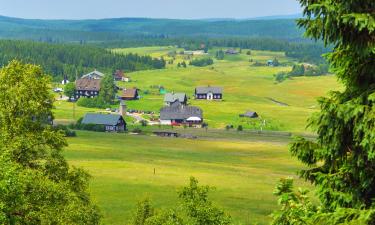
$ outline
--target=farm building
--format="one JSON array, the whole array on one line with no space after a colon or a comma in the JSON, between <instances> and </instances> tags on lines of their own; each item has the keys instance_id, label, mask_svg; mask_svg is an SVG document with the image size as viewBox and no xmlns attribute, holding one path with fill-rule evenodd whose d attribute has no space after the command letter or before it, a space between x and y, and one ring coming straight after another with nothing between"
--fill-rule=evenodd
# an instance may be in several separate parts
<instances>
[{"instance_id":1,"label":"farm building","mask_svg":"<svg viewBox=\"0 0 375 225\"><path fill-rule=\"evenodd\" d=\"M234 49L228 49L228 51L227 49L225 53L229 55L236 55L240 53L236 50Z\"/></svg>"},{"instance_id":2,"label":"farm building","mask_svg":"<svg viewBox=\"0 0 375 225\"><path fill-rule=\"evenodd\" d=\"M248 111L243 114L238 115L241 117L254 118L258 118L259 116L256 112L250 111Z\"/></svg>"},{"instance_id":3,"label":"farm building","mask_svg":"<svg viewBox=\"0 0 375 225\"><path fill-rule=\"evenodd\" d=\"M116 70L113 74L114 80L117 81L130 82L130 78L127 76L125 74L122 70Z\"/></svg>"},{"instance_id":4,"label":"farm building","mask_svg":"<svg viewBox=\"0 0 375 225\"><path fill-rule=\"evenodd\" d=\"M137 88L134 88L130 89L125 89L120 97L121 100L138 100L139 98L138 90Z\"/></svg>"},{"instance_id":5,"label":"farm building","mask_svg":"<svg viewBox=\"0 0 375 225\"><path fill-rule=\"evenodd\" d=\"M91 79L102 79L104 76L104 74L96 70L94 70L94 71L82 76L82 79L86 79L84 78Z\"/></svg>"},{"instance_id":6,"label":"farm building","mask_svg":"<svg viewBox=\"0 0 375 225\"><path fill-rule=\"evenodd\" d=\"M195 98L199 100L205 99L208 100L221 100L223 97L223 88L221 87L213 87L210 86L206 87L197 87L195 90Z\"/></svg>"},{"instance_id":7,"label":"farm building","mask_svg":"<svg viewBox=\"0 0 375 225\"><path fill-rule=\"evenodd\" d=\"M174 125L187 124L191 126L194 126L202 124L203 120L203 112L200 108L192 106L186 106L177 101L168 106L163 107L160 111L160 123L163 125Z\"/></svg>"},{"instance_id":8,"label":"farm building","mask_svg":"<svg viewBox=\"0 0 375 225\"><path fill-rule=\"evenodd\" d=\"M126 123L124 119L121 115L113 114L101 114L89 113L84 116L84 117L81 123L86 125L90 124L95 125L102 125L104 130L108 132L115 132L124 131L126 128Z\"/></svg>"},{"instance_id":9,"label":"farm building","mask_svg":"<svg viewBox=\"0 0 375 225\"><path fill-rule=\"evenodd\" d=\"M75 99L78 99L82 97L92 98L98 96L101 88L101 81L100 79L82 78L83 79L78 79L75 84Z\"/></svg>"},{"instance_id":10,"label":"farm building","mask_svg":"<svg viewBox=\"0 0 375 225\"><path fill-rule=\"evenodd\" d=\"M164 101L165 105L169 106L173 103L177 101L184 105L188 104L187 103L187 95L184 93L166 93L164 97Z\"/></svg>"}]
</instances>

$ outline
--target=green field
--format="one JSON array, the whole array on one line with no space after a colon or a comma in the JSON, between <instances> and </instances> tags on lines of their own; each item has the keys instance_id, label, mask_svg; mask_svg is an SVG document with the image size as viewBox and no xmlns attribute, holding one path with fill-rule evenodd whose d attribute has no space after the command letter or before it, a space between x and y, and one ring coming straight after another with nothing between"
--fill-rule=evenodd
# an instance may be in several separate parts
<instances>
[{"instance_id":1,"label":"green field","mask_svg":"<svg viewBox=\"0 0 375 225\"><path fill-rule=\"evenodd\" d=\"M268 216L277 206L277 200L272 194L275 185L279 178L293 176L300 167L296 161L290 157L287 151L287 145L289 138L274 138L271 142L267 137L245 138L241 139L223 138L191 140L162 138L149 136L138 136L122 134L116 134L85 132L78 132L78 137L69 139L70 145L67 150L66 155L71 164L87 169L93 177L91 188L93 197L100 207L104 216L104 224L126 224L131 217L137 201L147 196L151 198L158 207L172 207L176 205L177 197L176 191L187 183L190 176L195 176L204 185L216 186L216 190L212 192L212 199L231 214L236 223L246 224L253 223L267 224L270 218ZM153 174L154 167L157 172Z\"/></svg>"},{"instance_id":2,"label":"green field","mask_svg":"<svg viewBox=\"0 0 375 225\"><path fill-rule=\"evenodd\" d=\"M190 176L196 176L202 184L214 186L218 189L212 193L213 200L231 214L237 224L267 224L270 220L269 214L277 207L277 199L271 194L279 178L291 176L295 177L296 171L302 167L295 159L291 158L287 150L290 137L260 136L250 132L259 121L240 119L238 115L247 110L254 110L266 121L268 130L298 133L312 133L305 129L306 121L310 115L318 110L316 100L320 96L324 96L331 90L341 89L334 76L299 77L276 84L273 77L277 72L290 70L293 60L278 52L253 51L250 56L243 54L232 56L226 56L225 60L215 61L214 65L201 68L195 67L177 68L176 64L188 57L178 55L172 65L168 65L166 69L135 72L129 74L133 81L129 83L119 83L120 86L140 88L142 97L139 101L127 101L128 108L158 112L163 105L163 97L154 86L162 85L169 91L188 93L190 104L203 108L205 121L210 125L206 136L203 129L192 131L202 137L196 140L159 138L148 135L115 134L82 132L78 132L78 137L69 139L70 145L67 150L66 155L71 164L87 169L93 176L91 190L94 198L102 210L105 224L127 224L137 202L148 195L160 207L171 207L176 205L177 198L176 191L187 183ZM76 107L71 103L59 101L55 105L55 117L60 122L69 123L89 112L96 112L101 110ZM216 85L224 87L224 101L194 101L193 94L195 86ZM155 57L164 57L169 60L167 53L174 50L179 51L173 47L149 47L145 48L119 49L114 51L121 53L134 52L140 54L149 54ZM284 65L279 67L250 66L249 59L263 63L276 57ZM221 129L230 124L236 126L243 125L246 131L240 134L235 131L226 131ZM129 127L137 126L131 123L132 119L127 118ZM283 102L289 106L282 106L274 101ZM307 185L298 180L297 185ZM151 127L142 128L150 132ZM214 49L209 53L214 55Z\"/></svg>"}]
</instances>

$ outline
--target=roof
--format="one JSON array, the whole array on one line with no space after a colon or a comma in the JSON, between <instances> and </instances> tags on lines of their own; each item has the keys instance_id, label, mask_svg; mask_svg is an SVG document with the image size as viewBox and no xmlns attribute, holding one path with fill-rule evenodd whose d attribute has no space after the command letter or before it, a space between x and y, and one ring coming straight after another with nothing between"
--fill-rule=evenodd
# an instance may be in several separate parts
<instances>
[{"instance_id":1,"label":"roof","mask_svg":"<svg viewBox=\"0 0 375 225\"><path fill-rule=\"evenodd\" d=\"M101 80L97 79L81 78L83 79L78 79L76 82L76 90L83 90L96 91L100 91L101 85Z\"/></svg>"},{"instance_id":2,"label":"roof","mask_svg":"<svg viewBox=\"0 0 375 225\"><path fill-rule=\"evenodd\" d=\"M229 54L238 54L239 52L237 50L233 49L230 49L226 50L226 53Z\"/></svg>"},{"instance_id":3,"label":"roof","mask_svg":"<svg viewBox=\"0 0 375 225\"><path fill-rule=\"evenodd\" d=\"M244 117L257 118L258 116L258 114L256 112L250 111L248 111L243 114L240 115Z\"/></svg>"},{"instance_id":4,"label":"roof","mask_svg":"<svg viewBox=\"0 0 375 225\"><path fill-rule=\"evenodd\" d=\"M222 94L223 90L223 88L221 87L213 87L209 86L207 87L197 87L196 90L196 94L206 94L212 92L210 93L218 94Z\"/></svg>"},{"instance_id":5,"label":"roof","mask_svg":"<svg viewBox=\"0 0 375 225\"><path fill-rule=\"evenodd\" d=\"M177 100L182 103L187 99L187 97L185 93L169 93L165 94L164 98L164 102L172 102L170 103L177 101Z\"/></svg>"},{"instance_id":6,"label":"roof","mask_svg":"<svg viewBox=\"0 0 375 225\"><path fill-rule=\"evenodd\" d=\"M93 71L87 74L82 76L82 78L93 78L94 76L101 77L101 78L104 77L104 74L96 70Z\"/></svg>"},{"instance_id":7,"label":"roof","mask_svg":"<svg viewBox=\"0 0 375 225\"><path fill-rule=\"evenodd\" d=\"M121 70L116 70L116 72L112 75L116 78L121 78L125 77L125 75L123 71Z\"/></svg>"},{"instance_id":8,"label":"roof","mask_svg":"<svg viewBox=\"0 0 375 225\"><path fill-rule=\"evenodd\" d=\"M137 89L135 88L131 88L133 89L125 89L123 92L123 93L121 97L126 98L135 98L137 94Z\"/></svg>"},{"instance_id":9,"label":"roof","mask_svg":"<svg viewBox=\"0 0 375 225\"><path fill-rule=\"evenodd\" d=\"M163 107L160 111L160 119L163 120L185 120L191 117L197 117L201 119L203 118L203 111L199 107L189 106L185 106L178 102L176 102L169 106Z\"/></svg>"},{"instance_id":10,"label":"roof","mask_svg":"<svg viewBox=\"0 0 375 225\"><path fill-rule=\"evenodd\" d=\"M89 113L85 115L82 121L83 124L90 124L105 125L109 125L113 126L117 125L120 119L123 119L121 115L111 114L101 114Z\"/></svg>"}]
</instances>

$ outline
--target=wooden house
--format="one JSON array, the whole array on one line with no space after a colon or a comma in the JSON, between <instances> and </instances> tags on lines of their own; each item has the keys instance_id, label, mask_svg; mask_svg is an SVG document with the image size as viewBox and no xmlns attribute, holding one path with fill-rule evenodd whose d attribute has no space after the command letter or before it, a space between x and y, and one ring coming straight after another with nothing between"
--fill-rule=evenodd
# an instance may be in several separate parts
<instances>
[{"instance_id":1,"label":"wooden house","mask_svg":"<svg viewBox=\"0 0 375 225\"><path fill-rule=\"evenodd\" d=\"M120 97L121 100L137 100L139 99L139 95L138 90L137 88L133 88L131 89L125 89Z\"/></svg>"},{"instance_id":2,"label":"wooden house","mask_svg":"<svg viewBox=\"0 0 375 225\"><path fill-rule=\"evenodd\" d=\"M222 100L223 96L223 88L221 87L214 87L209 86L205 87L197 87L195 90L195 99L200 100Z\"/></svg>"},{"instance_id":3,"label":"wooden house","mask_svg":"<svg viewBox=\"0 0 375 225\"><path fill-rule=\"evenodd\" d=\"M82 78L83 79L78 79L75 84L75 99L78 99L82 97L92 98L98 96L100 92L101 86L101 81L100 79Z\"/></svg>"},{"instance_id":4,"label":"wooden house","mask_svg":"<svg viewBox=\"0 0 375 225\"><path fill-rule=\"evenodd\" d=\"M84 117L81 123L86 125L90 124L95 125L99 125L103 126L104 131L109 132L120 132L126 130L126 123L124 119L121 115L113 114L101 114L89 113L84 116Z\"/></svg>"},{"instance_id":5,"label":"wooden house","mask_svg":"<svg viewBox=\"0 0 375 225\"><path fill-rule=\"evenodd\" d=\"M191 126L194 126L201 125L203 121L203 111L199 107L189 106L184 105L177 101L168 106L163 107L160 111L160 124L165 125L176 125L187 124Z\"/></svg>"}]
</instances>

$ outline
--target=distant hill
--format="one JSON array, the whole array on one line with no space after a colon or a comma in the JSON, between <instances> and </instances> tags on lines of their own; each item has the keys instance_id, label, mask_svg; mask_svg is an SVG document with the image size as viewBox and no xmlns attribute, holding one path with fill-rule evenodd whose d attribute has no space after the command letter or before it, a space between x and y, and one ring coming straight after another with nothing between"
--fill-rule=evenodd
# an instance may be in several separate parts
<instances>
[{"instance_id":1,"label":"distant hill","mask_svg":"<svg viewBox=\"0 0 375 225\"><path fill-rule=\"evenodd\" d=\"M96 20L49 20L23 19L0 16L0 38L7 39L25 39L52 42L77 42L81 41L90 42L100 42L122 40L128 37L144 36L167 37L193 37L197 36L202 37L265 37L281 39L294 39L301 38L303 31L296 27L295 19L271 19L227 20L223 19L211 20L187 20L165 19L131 18L104 19Z\"/></svg>"}]
</instances>

